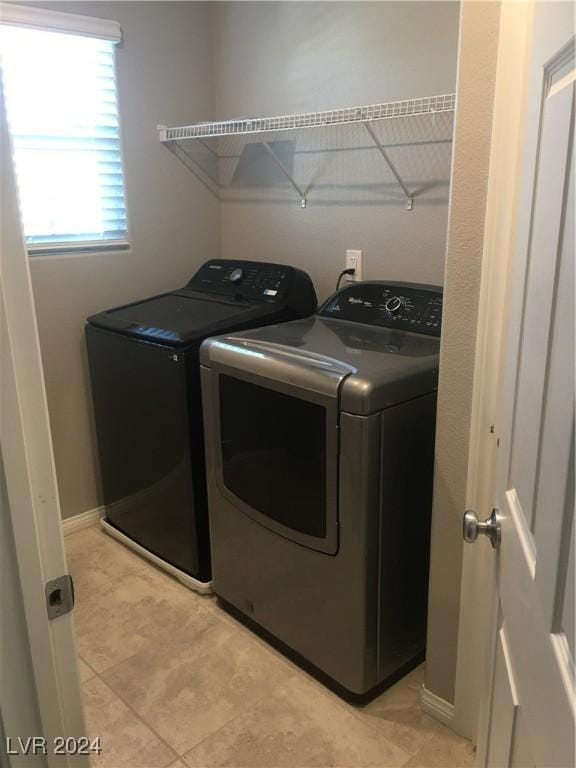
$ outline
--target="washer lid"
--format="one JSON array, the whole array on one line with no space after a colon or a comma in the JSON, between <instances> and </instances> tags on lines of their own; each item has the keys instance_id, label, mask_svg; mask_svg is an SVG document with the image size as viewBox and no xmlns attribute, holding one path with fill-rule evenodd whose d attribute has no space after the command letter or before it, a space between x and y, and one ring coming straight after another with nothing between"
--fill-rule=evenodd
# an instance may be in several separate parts
<instances>
[{"instance_id":1,"label":"washer lid","mask_svg":"<svg viewBox=\"0 0 576 768\"><path fill-rule=\"evenodd\" d=\"M92 325L123 334L137 337L161 344L176 345L189 342L223 330L227 327L221 324L238 317L251 308L248 304L236 303L184 296L178 293L170 293L107 311L89 318L88 322Z\"/></svg>"},{"instance_id":2,"label":"washer lid","mask_svg":"<svg viewBox=\"0 0 576 768\"><path fill-rule=\"evenodd\" d=\"M203 365L223 364L232 376L235 368L246 371L249 365L251 373L322 393L340 397L340 409L352 414L367 415L432 391L437 387L439 339L408 332L370 326L360 323L316 316L304 319L205 341L200 351Z\"/></svg>"}]
</instances>

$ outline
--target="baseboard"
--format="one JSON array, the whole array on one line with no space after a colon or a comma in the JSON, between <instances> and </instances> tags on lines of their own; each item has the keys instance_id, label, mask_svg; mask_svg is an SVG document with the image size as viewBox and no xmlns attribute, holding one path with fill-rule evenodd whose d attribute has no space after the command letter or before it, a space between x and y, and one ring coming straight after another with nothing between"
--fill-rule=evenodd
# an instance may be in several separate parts
<instances>
[{"instance_id":1,"label":"baseboard","mask_svg":"<svg viewBox=\"0 0 576 768\"><path fill-rule=\"evenodd\" d=\"M454 717L454 705L434 694L423 686L421 693L421 702L422 708L425 712L446 725L452 728Z\"/></svg>"},{"instance_id":2,"label":"baseboard","mask_svg":"<svg viewBox=\"0 0 576 768\"><path fill-rule=\"evenodd\" d=\"M91 510L86 511L77 515L62 520L62 527L64 536L67 536L82 529L97 525L105 513L105 508L102 506Z\"/></svg>"}]
</instances>

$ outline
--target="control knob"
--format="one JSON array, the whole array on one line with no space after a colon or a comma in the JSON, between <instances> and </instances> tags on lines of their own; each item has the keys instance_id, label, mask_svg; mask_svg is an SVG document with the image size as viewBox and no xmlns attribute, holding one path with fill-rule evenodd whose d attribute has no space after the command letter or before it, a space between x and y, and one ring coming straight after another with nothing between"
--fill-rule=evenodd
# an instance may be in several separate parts
<instances>
[{"instance_id":1,"label":"control knob","mask_svg":"<svg viewBox=\"0 0 576 768\"><path fill-rule=\"evenodd\" d=\"M237 283L241 281L244 275L244 271L240 268L235 268L231 273L229 277L230 282L235 283Z\"/></svg>"},{"instance_id":2,"label":"control knob","mask_svg":"<svg viewBox=\"0 0 576 768\"><path fill-rule=\"evenodd\" d=\"M399 313L402 309L404 305L404 300L397 296L392 296L386 301L385 306L386 311L391 315L395 315Z\"/></svg>"}]
</instances>

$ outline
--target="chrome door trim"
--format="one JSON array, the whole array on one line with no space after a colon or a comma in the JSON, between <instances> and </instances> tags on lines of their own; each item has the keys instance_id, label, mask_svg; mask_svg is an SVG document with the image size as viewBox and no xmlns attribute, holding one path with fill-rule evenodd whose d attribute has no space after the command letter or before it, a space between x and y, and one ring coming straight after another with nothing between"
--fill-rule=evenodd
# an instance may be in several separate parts
<instances>
[{"instance_id":1,"label":"chrome door trim","mask_svg":"<svg viewBox=\"0 0 576 768\"><path fill-rule=\"evenodd\" d=\"M331 387L334 393L330 395L278 380L251 370L247 370L216 362L212 356L212 347L210 362L212 372L211 383L213 402L213 418L215 461L215 478L218 489L223 496L240 511L267 529L285 538L308 548L332 555L338 552L338 496L339 462L338 395L339 385L348 373L341 377L336 385L332 376ZM326 537L320 538L296 531L270 518L247 504L225 486L223 474L221 438L219 375L225 375L322 406L326 413ZM273 372L265 365L268 373Z\"/></svg>"},{"instance_id":2,"label":"chrome door trim","mask_svg":"<svg viewBox=\"0 0 576 768\"><path fill-rule=\"evenodd\" d=\"M210 368L226 366L237 371L242 371L277 382L326 395L337 396L340 385L344 378L357 370L353 366L330 357L309 351L270 342L238 337L220 337L208 340L205 344L209 349Z\"/></svg>"}]
</instances>

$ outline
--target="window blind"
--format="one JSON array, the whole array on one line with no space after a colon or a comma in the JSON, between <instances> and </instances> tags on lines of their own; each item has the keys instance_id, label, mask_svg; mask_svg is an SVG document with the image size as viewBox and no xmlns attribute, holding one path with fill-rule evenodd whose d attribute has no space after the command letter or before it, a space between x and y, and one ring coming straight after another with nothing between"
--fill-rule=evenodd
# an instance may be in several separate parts
<instances>
[{"instance_id":1,"label":"window blind","mask_svg":"<svg viewBox=\"0 0 576 768\"><path fill-rule=\"evenodd\" d=\"M8 121L12 140L25 239L31 251L55 244L83 246L127 243L127 222L121 152L113 41L72 34L4 25L0 29L2 47L2 66Z\"/></svg>"}]
</instances>

